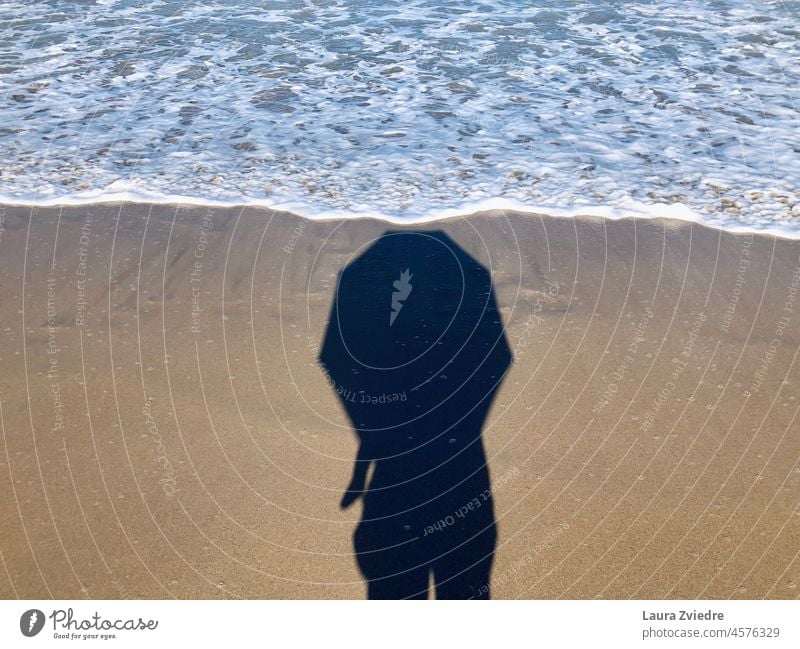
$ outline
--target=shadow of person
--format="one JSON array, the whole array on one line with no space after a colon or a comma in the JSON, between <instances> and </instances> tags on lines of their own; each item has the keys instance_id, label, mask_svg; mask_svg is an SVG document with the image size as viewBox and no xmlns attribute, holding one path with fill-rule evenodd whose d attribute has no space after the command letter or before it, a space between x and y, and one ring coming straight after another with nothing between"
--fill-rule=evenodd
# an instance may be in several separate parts
<instances>
[{"instance_id":1,"label":"shadow of person","mask_svg":"<svg viewBox=\"0 0 800 649\"><path fill-rule=\"evenodd\" d=\"M490 406L512 358L496 304L490 273L442 231L388 231L340 272L330 318L318 361L346 411L360 441L351 481L340 503L344 509L361 497L364 511L353 538L358 564L367 582L369 599L427 598L431 582L439 599L490 598L489 581L496 539L496 528L489 471L480 433Z\"/></svg>"}]
</instances>

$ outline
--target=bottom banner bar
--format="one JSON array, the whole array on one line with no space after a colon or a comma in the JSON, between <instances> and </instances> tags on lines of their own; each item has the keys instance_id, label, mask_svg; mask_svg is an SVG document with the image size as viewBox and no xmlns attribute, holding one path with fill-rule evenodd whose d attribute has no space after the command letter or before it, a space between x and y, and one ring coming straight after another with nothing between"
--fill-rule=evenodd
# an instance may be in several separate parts
<instances>
[{"instance_id":1,"label":"bottom banner bar","mask_svg":"<svg viewBox=\"0 0 800 649\"><path fill-rule=\"evenodd\" d=\"M472 648L527 647L636 647L649 646L800 647L800 601L721 601L507 601L481 602L246 601L8 601L0 602L0 647L93 646L97 643L117 647L172 647L195 643L205 646L224 643L229 646L330 647L378 646L382 649L464 645Z\"/></svg>"}]
</instances>

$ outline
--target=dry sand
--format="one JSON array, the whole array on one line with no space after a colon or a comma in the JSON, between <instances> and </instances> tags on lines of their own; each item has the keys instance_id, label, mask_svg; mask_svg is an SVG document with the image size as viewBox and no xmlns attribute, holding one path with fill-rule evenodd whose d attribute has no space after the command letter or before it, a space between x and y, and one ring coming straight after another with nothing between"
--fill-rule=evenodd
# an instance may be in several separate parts
<instances>
[{"instance_id":1,"label":"dry sand","mask_svg":"<svg viewBox=\"0 0 800 649\"><path fill-rule=\"evenodd\" d=\"M0 596L7 598L362 598L366 590L354 558L351 538L361 507L338 508L356 454L356 440L341 405L315 362L339 272L359 248L393 226L370 220L311 222L271 210L124 205L38 209L0 208L0 397L2 424L0 459ZM493 483L498 542L492 580L493 598L797 598L800 592L800 455L798 343L800 339L800 241L724 233L696 225L664 220L560 219L494 212L414 228L442 230L491 272L514 359L482 432Z\"/></svg>"}]
</instances>

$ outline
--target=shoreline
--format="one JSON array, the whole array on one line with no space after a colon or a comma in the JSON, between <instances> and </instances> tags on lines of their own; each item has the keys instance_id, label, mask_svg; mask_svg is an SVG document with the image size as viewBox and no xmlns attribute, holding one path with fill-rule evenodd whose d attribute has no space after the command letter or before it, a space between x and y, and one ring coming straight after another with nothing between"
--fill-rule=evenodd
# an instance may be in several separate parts
<instances>
[{"instance_id":1,"label":"shoreline","mask_svg":"<svg viewBox=\"0 0 800 649\"><path fill-rule=\"evenodd\" d=\"M361 507L339 508L358 450L352 426L318 360L341 270L387 231L443 232L490 274L512 361L482 431L498 533L491 583L492 598L788 599L796 597L800 574L800 440L794 433L800 408L800 241L762 234L735 234L679 220L574 218L491 212L401 228L376 219L317 221L274 210L122 204L57 208L3 207L0 223L0 400L3 447L0 451L0 512L6 522L0 545L8 573L0 573L0 596L30 598L362 598L365 592L351 543ZM414 269L414 286L452 289L451 281L435 270ZM364 391L377 408L386 407L377 388ZM365 294L388 300L390 285ZM400 318L414 314L413 291Z\"/></svg>"},{"instance_id":2,"label":"shoreline","mask_svg":"<svg viewBox=\"0 0 800 649\"><path fill-rule=\"evenodd\" d=\"M740 221L723 210L706 216L681 203L667 203L647 204L635 202L619 207L602 205L580 206L569 209L532 205L501 198L494 198L468 203L456 208L432 210L422 216L412 217L376 213L372 211L322 210L303 204L263 200L239 201L217 201L185 196L141 196L127 191L94 197L69 200L64 197L34 201L16 200L10 197L0 196L0 209L15 208L41 209L90 208L94 206L140 207L145 206L173 207L183 209L205 208L227 210L260 210L291 215L309 221L372 220L400 226L416 226L456 219L476 218L489 213L502 213L550 218L595 218L617 221L628 219L680 221L735 234L749 234L771 236L792 240L800 239L800 220L751 223Z\"/></svg>"}]
</instances>

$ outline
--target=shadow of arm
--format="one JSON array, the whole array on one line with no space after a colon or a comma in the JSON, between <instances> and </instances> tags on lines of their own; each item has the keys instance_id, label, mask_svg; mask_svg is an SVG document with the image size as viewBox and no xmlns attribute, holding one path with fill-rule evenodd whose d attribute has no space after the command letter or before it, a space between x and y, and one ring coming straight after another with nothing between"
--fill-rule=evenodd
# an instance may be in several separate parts
<instances>
[{"instance_id":1,"label":"shadow of arm","mask_svg":"<svg viewBox=\"0 0 800 649\"><path fill-rule=\"evenodd\" d=\"M340 502L340 508L345 509L354 503L358 498L363 497L366 487L366 479L369 468L372 462L366 451L365 444L363 440L359 447L356 459L354 463L353 473L349 484Z\"/></svg>"}]
</instances>

